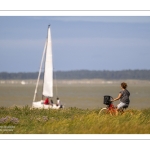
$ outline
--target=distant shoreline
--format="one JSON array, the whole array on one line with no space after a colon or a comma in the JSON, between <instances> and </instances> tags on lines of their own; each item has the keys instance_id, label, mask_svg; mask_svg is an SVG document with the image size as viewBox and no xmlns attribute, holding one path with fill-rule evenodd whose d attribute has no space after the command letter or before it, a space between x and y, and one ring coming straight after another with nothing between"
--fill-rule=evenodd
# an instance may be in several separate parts
<instances>
[{"instance_id":1,"label":"distant shoreline","mask_svg":"<svg viewBox=\"0 0 150 150\"><path fill-rule=\"evenodd\" d=\"M91 80L91 79L104 80L141 80L150 80L150 70L127 70L113 71L105 70L101 71L95 70L73 70L71 71L54 71L53 78L57 80L82 80L86 79ZM20 72L16 73L0 72L0 80L36 80L38 76L38 72ZM44 74L45 73L41 73L41 79L43 78Z\"/></svg>"}]
</instances>

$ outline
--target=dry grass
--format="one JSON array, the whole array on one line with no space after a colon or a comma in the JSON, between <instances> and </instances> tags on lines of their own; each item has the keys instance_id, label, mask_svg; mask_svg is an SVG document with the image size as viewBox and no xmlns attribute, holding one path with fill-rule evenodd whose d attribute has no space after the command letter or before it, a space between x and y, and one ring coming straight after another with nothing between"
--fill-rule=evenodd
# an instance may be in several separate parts
<instances>
[{"instance_id":1,"label":"dry grass","mask_svg":"<svg viewBox=\"0 0 150 150\"><path fill-rule=\"evenodd\" d=\"M13 127L13 131L1 130L0 132L4 134L12 134L10 133L19 134L149 134L150 132L150 109L137 110L131 110L123 115L114 116L108 115L98 115L99 110L95 109L93 110L89 110L74 108L55 110L42 110L36 109L30 110L30 107L26 106L22 108L18 107L7 108L3 107L0 108L0 116L1 120L0 124L1 128L5 126L6 127L11 126ZM12 117L13 118L17 120L17 122L10 121ZM9 120L2 121L2 118L9 118Z\"/></svg>"}]
</instances>

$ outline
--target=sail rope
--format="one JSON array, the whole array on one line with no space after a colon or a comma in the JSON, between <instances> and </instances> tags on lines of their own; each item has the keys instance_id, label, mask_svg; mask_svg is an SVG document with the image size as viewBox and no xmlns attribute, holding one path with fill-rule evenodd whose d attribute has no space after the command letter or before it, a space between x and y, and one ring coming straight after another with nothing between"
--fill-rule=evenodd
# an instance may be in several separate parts
<instances>
[{"instance_id":1,"label":"sail rope","mask_svg":"<svg viewBox=\"0 0 150 150\"><path fill-rule=\"evenodd\" d=\"M46 43L45 41L45 44L44 49L41 62L39 72L37 81L34 95L33 99L33 103L35 100L37 95L37 91L39 82L42 69L43 62L46 49L46 45L47 47Z\"/></svg>"}]
</instances>

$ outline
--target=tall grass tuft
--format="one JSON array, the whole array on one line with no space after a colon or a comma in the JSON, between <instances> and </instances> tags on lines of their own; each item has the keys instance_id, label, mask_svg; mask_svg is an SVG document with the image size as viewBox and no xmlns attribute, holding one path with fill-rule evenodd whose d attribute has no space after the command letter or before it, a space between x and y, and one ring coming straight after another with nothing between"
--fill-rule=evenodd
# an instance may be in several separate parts
<instances>
[{"instance_id":1,"label":"tall grass tuft","mask_svg":"<svg viewBox=\"0 0 150 150\"><path fill-rule=\"evenodd\" d=\"M50 109L49 110L43 109L30 109L30 106L20 107L15 106L10 108L6 107L0 107L0 134L57 134L150 134L150 108L146 109L138 110L134 109L130 110L127 110L124 114L116 116L114 115L112 116L107 114L105 115L98 115L99 110L97 109L92 110L86 109L81 109L72 107L65 109L56 110Z\"/></svg>"}]
</instances>

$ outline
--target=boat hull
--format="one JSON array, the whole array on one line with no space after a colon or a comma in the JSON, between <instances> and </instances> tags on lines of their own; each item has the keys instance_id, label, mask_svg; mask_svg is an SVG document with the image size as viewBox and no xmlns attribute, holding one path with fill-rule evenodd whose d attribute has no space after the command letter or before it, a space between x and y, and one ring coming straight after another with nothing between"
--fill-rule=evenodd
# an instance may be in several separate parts
<instances>
[{"instance_id":1,"label":"boat hull","mask_svg":"<svg viewBox=\"0 0 150 150\"><path fill-rule=\"evenodd\" d=\"M48 104L43 104L42 101L36 101L38 102L33 102L32 104L32 108L46 109L58 109L62 108L62 106L58 106L55 104L52 105Z\"/></svg>"}]
</instances>

